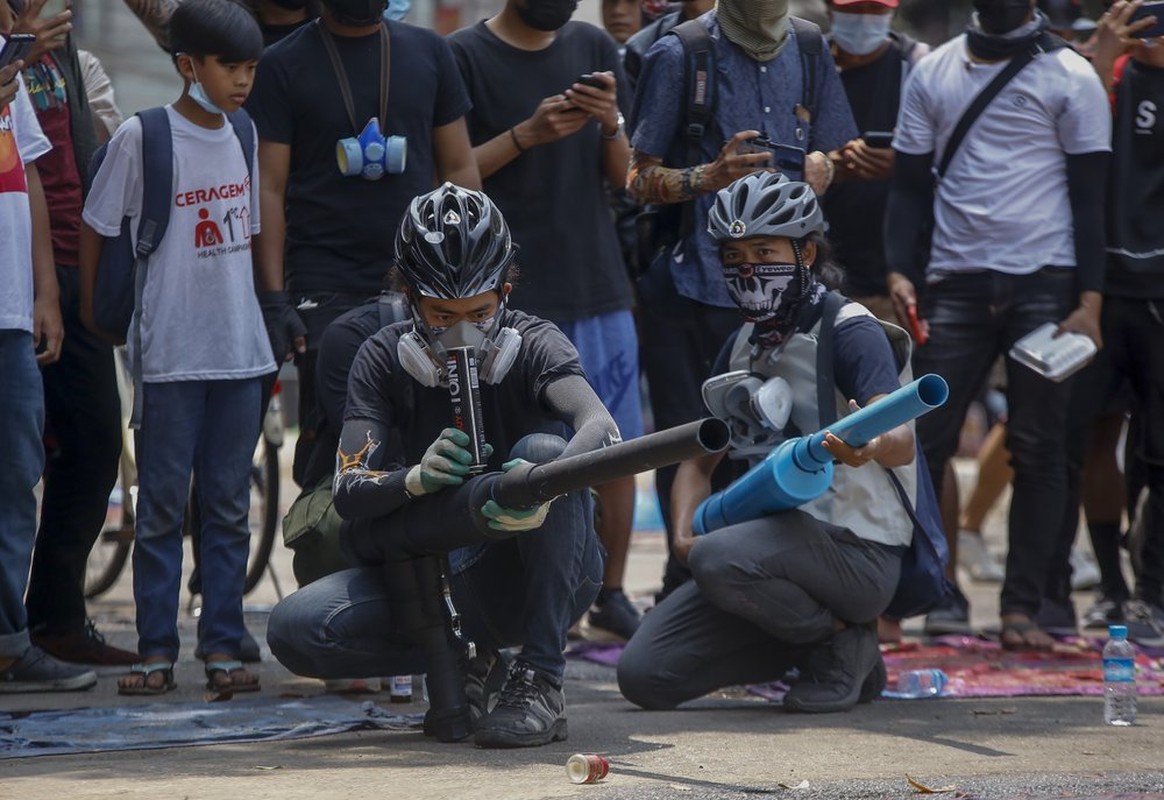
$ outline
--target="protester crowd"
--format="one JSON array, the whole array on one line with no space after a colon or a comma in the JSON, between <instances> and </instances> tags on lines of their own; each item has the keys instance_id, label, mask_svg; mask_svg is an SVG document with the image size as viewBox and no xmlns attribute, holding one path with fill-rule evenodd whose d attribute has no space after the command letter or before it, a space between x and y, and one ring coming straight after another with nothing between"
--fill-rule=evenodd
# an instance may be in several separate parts
<instances>
[{"instance_id":1,"label":"protester crowd","mask_svg":"<svg viewBox=\"0 0 1164 800\"><path fill-rule=\"evenodd\" d=\"M401 21L408 4L373 0L124 0L174 61L176 101L123 120L107 75L73 40L69 12L43 14L44 0L2 0L0 31L9 43L30 32L32 49L0 69L0 365L0 427L0 692L86 690L98 681L92 665L123 666L122 694L162 694L174 688L183 516L194 481L204 604L196 648L212 691L258 691L242 618L250 461L279 363L293 360L299 376L298 502L334 501L334 513L288 535L300 589L275 607L267 633L273 654L297 674L338 681L426 671L426 654L410 632L447 622L421 595L442 585L480 649L466 671L479 746L532 746L566 738L562 653L573 625L628 644L618 674L624 696L643 707L668 708L721 686L799 673L784 707L809 712L844 710L878 696L886 680L877 642L901 638L901 616L924 610L926 634L972 631L956 568L1001 584L1001 646L1041 650L1080 628L1071 599L1073 551L1082 506L1098 568L1099 598L1082 619L1084 630L1122 621L1137 644L1164 647L1164 238L1155 211L1164 206L1163 23L1118 0L1093 24L1074 0L977 0L966 32L932 47L894 29L899 0L828 0L828 31L791 14L788 0L601 0L605 30L572 19L577 0L507 0L500 13L445 37ZM655 608L644 617L623 591L636 488L630 475L531 508L504 508L488 492L499 473L643 436L645 410L656 431L716 413L733 425L729 454L658 469L655 483L670 547ZM696 507L787 438L813 432L929 372L945 379L950 397L939 409L855 447L827 437L837 476L825 498L696 537ZM138 495L133 564L137 651L109 646L85 612L84 565L104 523L124 436L113 347L125 343L133 376ZM1050 379L1008 354L1043 324L1098 347L1094 361L1066 379ZM951 461L972 403L1006 395L981 456L980 486L962 509ZM948 550L946 590L918 609L897 603L927 513ZM476 352L487 447L450 425L448 351ZM777 425L753 405L717 402L714 377L784 390L792 408ZM1012 483L1004 566L976 534L986 507ZM121 256L134 312L111 326L98 294ZM1125 548L1136 566L1130 585L1122 567Z\"/></svg>"}]
</instances>

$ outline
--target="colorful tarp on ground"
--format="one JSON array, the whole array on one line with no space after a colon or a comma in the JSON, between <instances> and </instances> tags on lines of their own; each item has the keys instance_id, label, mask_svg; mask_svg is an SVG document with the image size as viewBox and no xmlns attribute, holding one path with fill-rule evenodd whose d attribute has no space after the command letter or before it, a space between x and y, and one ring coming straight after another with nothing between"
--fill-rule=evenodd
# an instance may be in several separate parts
<instances>
[{"instance_id":1,"label":"colorful tarp on ground","mask_svg":"<svg viewBox=\"0 0 1164 800\"><path fill-rule=\"evenodd\" d=\"M939 668L947 674L949 682L941 696L967 698L1054 695L1100 695L1103 691L1101 656L1102 641L1077 637L1061 640L1051 652L1004 650L997 641L978 637L945 636L926 641L908 641L901 644L882 646L889 679L888 684L892 691L900 672L918 669ZM1137 657L1137 684L1140 695L1164 695L1164 654L1140 650ZM608 666L616 665L623 646L581 643L571 648L570 655ZM782 682L748 687L750 692L775 701L781 700L787 688ZM890 690L885 697L893 698Z\"/></svg>"}]
</instances>

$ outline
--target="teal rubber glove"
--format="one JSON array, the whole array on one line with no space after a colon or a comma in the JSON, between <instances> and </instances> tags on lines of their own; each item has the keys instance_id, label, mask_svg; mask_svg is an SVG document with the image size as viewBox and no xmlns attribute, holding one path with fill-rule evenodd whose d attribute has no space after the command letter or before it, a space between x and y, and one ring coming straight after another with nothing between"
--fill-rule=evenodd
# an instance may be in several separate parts
<instances>
[{"instance_id":1,"label":"teal rubber glove","mask_svg":"<svg viewBox=\"0 0 1164 800\"><path fill-rule=\"evenodd\" d=\"M490 520L488 524L491 529L508 532L523 532L537 529L544 523L553 499L531 509L506 509L490 498L481 508L481 514ZM503 465L502 469L507 472L516 466L527 463L522 459L513 459Z\"/></svg>"},{"instance_id":2,"label":"teal rubber glove","mask_svg":"<svg viewBox=\"0 0 1164 800\"><path fill-rule=\"evenodd\" d=\"M405 488L411 496L419 496L436 492L447 486L456 486L462 484L473 460L472 454L465 448L469 443L469 435L462 431L454 428L446 428L426 451L419 464L409 470L405 479ZM492 447L486 444L486 458L492 453Z\"/></svg>"}]
</instances>

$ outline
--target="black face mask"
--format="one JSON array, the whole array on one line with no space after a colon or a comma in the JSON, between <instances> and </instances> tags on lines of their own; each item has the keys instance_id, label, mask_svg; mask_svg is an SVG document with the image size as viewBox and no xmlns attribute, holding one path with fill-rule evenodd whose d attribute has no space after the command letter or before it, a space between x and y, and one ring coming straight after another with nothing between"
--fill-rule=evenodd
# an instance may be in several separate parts
<instances>
[{"instance_id":1,"label":"black face mask","mask_svg":"<svg viewBox=\"0 0 1164 800\"><path fill-rule=\"evenodd\" d=\"M983 32L993 35L1002 35L1018 28L1024 23L1031 12L1031 3L1027 0L974 0L973 6L978 13L978 20Z\"/></svg>"},{"instance_id":2,"label":"black face mask","mask_svg":"<svg viewBox=\"0 0 1164 800\"><path fill-rule=\"evenodd\" d=\"M332 14L336 22L344 26L361 27L378 24L387 6L387 0L325 0L325 4Z\"/></svg>"},{"instance_id":3,"label":"black face mask","mask_svg":"<svg viewBox=\"0 0 1164 800\"><path fill-rule=\"evenodd\" d=\"M577 0L524 0L524 2L515 6L518 15L525 24L537 30L549 32L559 30L569 21L577 7Z\"/></svg>"},{"instance_id":4,"label":"black face mask","mask_svg":"<svg viewBox=\"0 0 1164 800\"><path fill-rule=\"evenodd\" d=\"M306 8L308 0L271 0L274 4L282 9L289 11L300 11Z\"/></svg>"}]
</instances>

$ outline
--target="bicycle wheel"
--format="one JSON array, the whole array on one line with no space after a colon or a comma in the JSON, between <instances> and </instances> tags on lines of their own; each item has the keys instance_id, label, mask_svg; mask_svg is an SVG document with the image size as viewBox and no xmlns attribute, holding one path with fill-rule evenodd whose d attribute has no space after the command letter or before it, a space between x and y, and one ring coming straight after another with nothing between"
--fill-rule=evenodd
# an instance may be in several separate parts
<instances>
[{"instance_id":1,"label":"bicycle wheel","mask_svg":"<svg viewBox=\"0 0 1164 800\"><path fill-rule=\"evenodd\" d=\"M279 447L268 438L262 437L251 472L251 500L250 513L251 549L244 586L244 594L250 593L260 582L269 562L279 525L279 498L280 480Z\"/></svg>"},{"instance_id":2,"label":"bicycle wheel","mask_svg":"<svg viewBox=\"0 0 1164 800\"><path fill-rule=\"evenodd\" d=\"M86 599L93 599L108 591L116 583L126 564L132 547L135 522L132 501L127 502L120 480L111 496L106 524L90 552L86 565L84 595Z\"/></svg>"}]
</instances>

